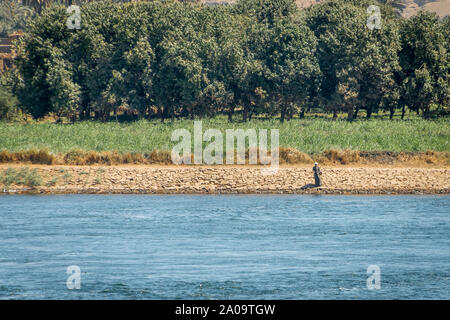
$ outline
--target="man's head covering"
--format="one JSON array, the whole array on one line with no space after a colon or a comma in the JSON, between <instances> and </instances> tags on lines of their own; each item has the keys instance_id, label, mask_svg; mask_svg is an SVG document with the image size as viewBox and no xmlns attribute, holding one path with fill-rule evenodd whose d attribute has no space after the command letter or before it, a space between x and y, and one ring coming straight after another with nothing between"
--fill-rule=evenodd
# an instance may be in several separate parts
<instances>
[{"instance_id":1,"label":"man's head covering","mask_svg":"<svg viewBox=\"0 0 450 320\"><path fill-rule=\"evenodd\" d=\"M318 165L317 161L316 163L315 161L314 165Z\"/></svg>"}]
</instances>

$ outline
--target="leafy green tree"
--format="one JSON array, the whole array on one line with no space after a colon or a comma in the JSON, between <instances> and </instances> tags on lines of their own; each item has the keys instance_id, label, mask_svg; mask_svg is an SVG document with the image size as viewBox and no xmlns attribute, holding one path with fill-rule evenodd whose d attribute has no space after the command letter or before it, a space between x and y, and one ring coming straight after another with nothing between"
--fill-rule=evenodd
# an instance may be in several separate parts
<instances>
[{"instance_id":1,"label":"leafy green tree","mask_svg":"<svg viewBox=\"0 0 450 320\"><path fill-rule=\"evenodd\" d=\"M0 79L0 120L8 120L13 117L16 110L17 100L12 94L11 89L6 80L7 78L7 74L2 74L2 77Z\"/></svg>"},{"instance_id":2,"label":"leafy green tree","mask_svg":"<svg viewBox=\"0 0 450 320\"><path fill-rule=\"evenodd\" d=\"M64 24L66 15L64 8L46 13L41 19L34 19L30 24L30 31L26 33L24 37L20 39L15 64L17 68L15 72L13 91L17 96L22 107L35 118L40 118L53 111L58 115L73 115L78 105L79 95L79 87L73 80L73 73L72 66L65 58L64 42L71 36Z\"/></svg>"},{"instance_id":3,"label":"leafy green tree","mask_svg":"<svg viewBox=\"0 0 450 320\"><path fill-rule=\"evenodd\" d=\"M64 44L69 62L74 66L74 79L81 89L79 112L83 118L89 117L92 112L95 118L105 121L109 119L110 113L121 107L123 100L120 84L122 80L121 72L124 67L125 61L124 53L131 48L127 45L122 45L119 32L121 24L121 13L118 5L110 1L88 3L81 8L81 29L69 31L70 36Z\"/></svg>"},{"instance_id":4,"label":"leafy green tree","mask_svg":"<svg viewBox=\"0 0 450 320\"><path fill-rule=\"evenodd\" d=\"M245 120L248 106L253 111L259 109L271 115L280 114L283 122L286 116L290 118L298 105L306 106L307 102L313 97L312 93L317 90L319 76L320 72L315 54L316 46L316 38L305 25L304 19L297 16L298 10L294 1L286 0L272 0L268 1L250 0L242 0L237 3L235 10L254 21L246 32L248 40L244 47L250 49L247 55L247 61L253 65L252 72L249 83L253 85L247 96L251 98L243 102L244 118ZM262 108L256 107L262 104Z\"/></svg>"},{"instance_id":5,"label":"leafy green tree","mask_svg":"<svg viewBox=\"0 0 450 320\"><path fill-rule=\"evenodd\" d=\"M152 65L155 58L154 52L146 38L141 38L132 49L125 53L126 64L124 74L124 82L123 87L126 91L122 93L127 103L132 109L137 111L140 115L145 115L151 111L149 111L152 104L152 96L151 96L153 80L153 72Z\"/></svg>"},{"instance_id":6,"label":"leafy green tree","mask_svg":"<svg viewBox=\"0 0 450 320\"><path fill-rule=\"evenodd\" d=\"M236 11L241 14L249 16L255 19L260 23L273 24L279 20L286 17L290 17L298 9L294 0L239 0L236 4Z\"/></svg>"},{"instance_id":7,"label":"leafy green tree","mask_svg":"<svg viewBox=\"0 0 450 320\"><path fill-rule=\"evenodd\" d=\"M306 25L299 23L295 23L288 19L281 19L274 23L273 28L269 29L270 37L266 45L264 65L265 69L264 75L265 89L281 116L279 121L283 122L287 114L292 114L294 104L301 105L307 102L310 97L311 87L316 85L315 80L320 71L316 56L315 57L316 38Z\"/></svg>"},{"instance_id":8,"label":"leafy green tree","mask_svg":"<svg viewBox=\"0 0 450 320\"><path fill-rule=\"evenodd\" d=\"M167 16L155 22L155 27L159 27L168 23L167 19L171 20L175 17L178 22L171 25L164 35L160 42L156 44L157 58L152 93L162 121L167 118L174 117L176 113L182 109L188 110L188 114L194 112L195 104L201 99L202 91L207 82L200 57L200 51L202 50L203 34L194 29L191 19L195 19L195 12L188 12L187 7L180 4L173 4L168 6L169 11Z\"/></svg>"},{"instance_id":9,"label":"leafy green tree","mask_svg":"<svg viewBox=\"0 0 450 320\"><path fill-rule=\"evenodd\" d=\"M106 120L121 111L141 117L159 116L162 120L177 117L213 116L224 112L232 122L235 110L241 110L244 122L256 114L279 115L282 122L300 110L300 117L311 106L335 113L345 111L349 120L355 119L360 109L367 110L367 117L381 109L389 110L392 119L397 106L407 106L413 110L420 110L428 117L432 106L437 105L444 114L448 109L449 97L448 18L441 21L426 13L401 23L390 6L380 1L382 24L380 29L367 28L369 0L333 0L302 11L297 10L294 0L240 0L236 5L210 7L195 3L166 0L123 3L119 1L93 1L82 5L80 30L69 30L66 25L68 15L65 8L57 0L44 2L47 9L32 21L25 36L19 41L13 79L13 92L18 96L21 107L37 119L50 113L73 118Z\"/></svg>"},{"instance_id":10,"label":"leafy green tree","mask_svg":"<svg viewBox=\"0 0 450 320\"><path fill-rule=\"evenodd\" d=\"M369 29L367 24L369 1L341 1L337 0L315 6L306 12L308 24L318 38L318 57L321 70L323 74L321 85L322 104L326 110L333 111L335 115L339 111L347 112L349 121L355 118L355 110L366 109L368 117L377 109L383 98L388 101L390 91L395 83L395 72L399 69L397 54L399 47L398 27L396 27L395 14L387 8L382 6L381 15L385 17L380 29Z\"/></svg>"},{"instance_id":11,"label":"leafy green tree","mask_svg":"<svg viewBox=\"0 0 450 320\"><path fill-rule=\"evenodd\" d=\"M59 116L69 116L73 117L78 105L79 97L79 86L72 81L72 75L71 66L64 60L62 51L58 48L53 46L49 40L44 40L35 38L33 43L29 44L25 51L19 51L16 61L16 65L19 72L16 75L13 90L24 110L32 115L36 119L41 118L51 112ZM41 60L36 65L32 61ZM36 51L34 55L30 53Z\"/></svg>"},{"instance_id":12,"label":"leafy green tree","mask_svg":"<svg viewBox=\"0 0 450 320\"><path fill-rule=\"evenodd\" d=\"M448 108L449 84L450 79L448 33L444 23L440 22L438 17L434 13L420 12L419 14L405 21L402 25L401 31L402 48L399 54L402 71L402 88L403 104L408 106L412 110L417 112L421 111L424 117L431 117L430 113L432 104L437 104Z\"/></svg>"},{"instance_id":13,"label":"leafy green tree","mask_svg":"<svg viewBox=\"0 0 450 320\"><path fill-rule=\"evenodd\" d=\"M247 121L253 114L256 110L256 105L259 99L258 89L261 84L262 62L258 57L257 51L261 49L260 43L256 40L260 34L259 25L253 23L253 20L246 16L234 14L225 8L214 13L212 21L215 27L214 36L218 54L210 56L209 78L213 79L214 83L219 84L219 88L225 88L215 95L219 103L228 114L229 121L232 121L235 106L241 106L242 109L243 121Z\"/></svg>"}]
</instances>

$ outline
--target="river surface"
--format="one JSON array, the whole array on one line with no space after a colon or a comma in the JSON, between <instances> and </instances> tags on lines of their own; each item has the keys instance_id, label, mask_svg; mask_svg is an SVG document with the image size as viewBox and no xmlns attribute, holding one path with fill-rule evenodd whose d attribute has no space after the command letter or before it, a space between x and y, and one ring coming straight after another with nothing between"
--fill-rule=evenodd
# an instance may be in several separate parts
<instances>
[{"instance_id":1,"label":"river surface","mask_svg":"<svg viewBox=\"0 0 450 320\"><path fill-rule=\"evenodd\" d=\"M246 195L227 196L193 195L57 195L48 196L0 195L0 299L450 299L450 196L328 196ZM369 265L375 272L367 274ZM74 271L67 273L69 265Z\"/></svg>"}]
</instances>

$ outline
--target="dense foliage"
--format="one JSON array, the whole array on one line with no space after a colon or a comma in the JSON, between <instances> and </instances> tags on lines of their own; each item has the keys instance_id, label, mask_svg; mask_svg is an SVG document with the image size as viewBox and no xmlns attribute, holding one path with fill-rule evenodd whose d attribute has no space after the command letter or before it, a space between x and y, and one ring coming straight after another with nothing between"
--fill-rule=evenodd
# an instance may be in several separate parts
<instances>
[{"instance_id":1,"label":"dense foliage","mask_svg":"<svg viewBox=\"0 0 450 320\"><path fill-rule=\"evenodd\" d=\"M367 27L368 8L374 1L356 0L334 0L300 11L292 0L241 0L232 6L206 6L189 2L166 1L119 3L104 1L86 3L81 8L81 30L71 30L66 27L67 15L65 6L52 6L31 22L29 28L17 47L16 67L12 76L13 92L18 98L22 109L37 119L52 113L60 117L66 116L74 120L91 118L107 120L113 115L124 112L133 117L158 117L162 120L177 117L211 116L225 112L231 122L236 109L240 111L245 122L255 115L278 116L283 121L313 108L325 112L347 112L349 120L355 119L359 110L365 110L368 117L379 110L389 110L392 118L397 108L419 111L426 117L449 114L449 19L439 20L434 14L422 13L408 20L400 19L388 4L379 3L383 23L380 29Z\"/></svg>"},{"instance_id":2,"label":"dense foliage","mask_svg":"<svg viewBox=\"0 0 450 320\"><path fill-rule=\"evenodd\" d=\"M23 29L26 27L26 23L32 18L34 14L33 10L29 7L24 5L18 0L2 0L0 3L0 37L6 38L15 31Z\"/></svg>"}]
</instances>

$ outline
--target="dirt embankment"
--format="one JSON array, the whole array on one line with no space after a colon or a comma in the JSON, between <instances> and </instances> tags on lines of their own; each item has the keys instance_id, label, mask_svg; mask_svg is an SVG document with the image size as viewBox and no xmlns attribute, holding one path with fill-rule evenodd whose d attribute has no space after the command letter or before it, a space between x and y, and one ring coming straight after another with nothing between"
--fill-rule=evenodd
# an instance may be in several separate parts
<instances>
[{"instance_id":1,"label":"dirt embankment","mask_svg":"<svg viewBox=\"0 0 450 320\"><path fill-rule=\"evenodd\" d=\"M316 161L324 165L359 165L363 166L372 165L388 165L418 167L441 167L450 166L450 152L436 152L432 151L422 152L401 152L379 151L337 150L326 150L319 154L307 154L293 148L287 148L281 147L279 150L279 162L283 165L311 165ZM171 152L154 150L153 152L143 153L134 152L128 153L123 153L115 151L102 151L102 152L78 150L72 150L66 153L60 153L56 154L45 149L30 150L11 152L4 150L0 152L0 164L11 164L15 163L26 164L69 165L120 165L127 164L150 165L161 164L168 165L172 164L171 157ZM247 149L246 154L246 159L248 160L249 151ZM191 155L191 161L193 164L193 155Z\"/></svg>"},{"instance_id":2,"label":"dirt embankment","mask_svg":"<svg viewBox=\"0 0 450 320\"><path fill-rule=\"evenodd\" d=\"M262 166L119 166L100 167L96 166L53 166L33 165L34 172L41 180L33 187L11 183L7 187L0 185L2 193L125 193L148 194L224 194L243 193L324 194L448 194L450 190L450 169L448 168L353 167L321 166L323 184L320 188L310 187L314 181L311 167L289 167L281 166L277 173L268 175L261 171ZM8 168L19 172L23 166L15 165L1 165L0 174Z\"/></svg>"}]
</instances>

